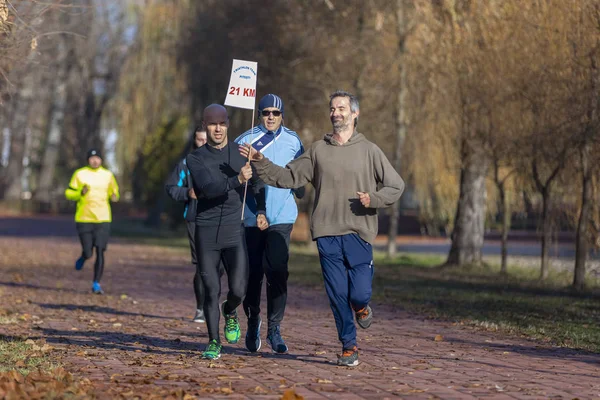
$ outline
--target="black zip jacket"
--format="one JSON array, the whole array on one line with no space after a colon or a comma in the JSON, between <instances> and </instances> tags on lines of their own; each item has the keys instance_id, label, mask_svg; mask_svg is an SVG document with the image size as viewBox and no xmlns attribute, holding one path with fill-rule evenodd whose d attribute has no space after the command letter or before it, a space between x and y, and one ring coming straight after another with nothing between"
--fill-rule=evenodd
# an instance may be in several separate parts
<instances>
[{"instance_id":1,"label":"black zip jacket","mask_svg":"<svg viewBox=\"0 0 600 400\"><path fill-rule=\"evenodd\" d=\"M165 189L168 195L175 201L185 203L184 219L189 222L194 222L196 217L197 204L197 200L189 197L189 189L193 187L191 178L185 157L177 165L169 177L165 185Z\"/></svg>"},{"instance_id":2,"label":"black zip jacket","mask_svg":"<svg viewBox=\"0 0 600 400\"><path fill-rule=\"evenodd\" d=\"M231 142L221 149L214 148L207 144L197 149L186 157L186 161L192 180L192 184L198 200L196 216L196 226L212 227L224 225L235 225L240 226L242 222L241 217L244 186L238 181L238 174L247 161L244 157L239 154L239 144ZM257 205L257 214L265 214L265 192L264 183L258 179L255 170L247 188L254 194Z\"/></svg>"}]
</instances>

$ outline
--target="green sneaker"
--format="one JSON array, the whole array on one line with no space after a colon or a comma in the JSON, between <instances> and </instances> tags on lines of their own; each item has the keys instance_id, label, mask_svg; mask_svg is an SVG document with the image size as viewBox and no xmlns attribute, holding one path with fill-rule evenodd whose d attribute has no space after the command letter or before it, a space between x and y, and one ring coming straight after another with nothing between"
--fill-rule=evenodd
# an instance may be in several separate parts
<instances>
[{"instance_id":1,"label":"green sneaker","mask_svg":"<svg viewBox=\"0 0 600 400\"><path fill-rule=\"evenodd\" d=\"M220 358L221 356L222 345L221 345L214 339L210 341L209 342L205 350L202 354L202 358L205 359L215 360Z\"/></svg>"},{"instance_id":2,"label":"green sneaker","mask_svg":"<svg viewBox=\"0 0 600 400\"><path fill-rule=\"evenodd\" d=\"M222 312L225 319L224 334L226 341L231 344L234 344L238 342L241 336L241 331L239 322L236 310L230 314L227 315L224 313L226 301L224 301L221 308Z\"/></svg>"}]
</instances>

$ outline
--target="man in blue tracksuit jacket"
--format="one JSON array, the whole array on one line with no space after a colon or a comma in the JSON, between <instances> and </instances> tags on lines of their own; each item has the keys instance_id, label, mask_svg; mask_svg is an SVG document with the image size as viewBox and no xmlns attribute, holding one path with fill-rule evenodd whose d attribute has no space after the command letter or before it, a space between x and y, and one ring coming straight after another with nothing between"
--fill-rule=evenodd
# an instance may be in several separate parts
<instances>
[{"instance_id":1,"label":"man in blue tracksuit jacket","mask_svg":"<svg viewBox=\"0 0 600 400\"><path fill-rule=\"evenodd\" d=\"M256 204L249 191L245 209L244 220L249 260L250 274L247 291L243 306L248 319L248 327L246 335L246 346L249 351L256 352L261 348L260 329L261 325L260 310L260 300L264 274L267 279L267 309L268 327L267 340L275 353L286 353L288 349L280 334L280 324L283 318L287 299L287 285L290 235L298 214L294 193L300 199L304 193L304 188L296 190L284 189L266 186L266 215L269 227L263 232L256 227ZM244 133L234 141L239 144L248 143L278 165L284 166L305 152L302 143L297 134L283 125L284 105L280 97L269 93L260 100L258 108L260 125Z\"/></svg>"},{"instance_id":2,"label":"man in blue tracksuit jacket","mask_svg":"<svg viewBox=\"0 0 600 400\"><path fill-rule=\"evenodd\" d=\"M175 201L185 203L184 218L186 222L190 247L192 264L196 267L193 284L196 301L196 311L193 322L205 323L205 319L203 310L204 298L204 294L201 277L198 271L195 244L195 224L197 204L197 198L194 192L188 167L184 157L175 168L169 177L165 185L165 188L169 196ZM201 127L197 127L194 133L192 145L193 151L207 143L207 133Z\"/></svg>"}]
</instances>

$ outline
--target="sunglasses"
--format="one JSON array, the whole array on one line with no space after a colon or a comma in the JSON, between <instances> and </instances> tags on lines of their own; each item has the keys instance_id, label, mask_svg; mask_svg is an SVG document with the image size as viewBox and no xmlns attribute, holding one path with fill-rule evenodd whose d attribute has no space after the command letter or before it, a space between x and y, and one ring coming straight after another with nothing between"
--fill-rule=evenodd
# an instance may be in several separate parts
<instances>
[{"instance_id":1,"label":"sunglasses","mask_svg":"<svg viewBox=\"0 0 600 400\"><path fill-rule=\"evenodd\" d=\"M271 113L274 117L278 117L282 115L281 111L276 110L274 111L268 110L270 111L264 110L261 112L262 116L268 117Z\"/></svg>"}]
</instances>

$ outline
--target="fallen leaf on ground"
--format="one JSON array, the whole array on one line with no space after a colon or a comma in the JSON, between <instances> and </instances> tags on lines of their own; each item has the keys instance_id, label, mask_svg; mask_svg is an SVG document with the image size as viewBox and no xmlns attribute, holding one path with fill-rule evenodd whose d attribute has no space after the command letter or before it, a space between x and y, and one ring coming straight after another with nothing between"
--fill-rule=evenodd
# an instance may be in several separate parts
<instances>
[{"instance_id":1,"label":"fallen leaf on ground","mask_svg":"<svg viewBox=\"0 0 600 400\"><path fill-rule=\"evenodd\" d=\"M444 340L443 336L438 334L438 335L435 336L434 341L439 342L439 341L443 341Z\"/></svg>"},{"instance_id":2,"label":"fallen leaf on ground","mask_svg":"<svg viewBox=\"0 0 600 400\"><path fill-rule=\"evenodd\" d=\"M304 400L304 396L302 396L296 393L297 392L293 389L289 389L284 392L281 398L281 400Z\"/></svg>"},{"instance_id":3,"label":"fallen leaf on ground","mask_svg":"<svg viewBox=\"0 0 600 400\"><path fill-rule=\"evenodd\" d=\"M244 379L244 377L240 375L236 376L219 375L218 377L217 375L217 379L222 380L242 379Z\"/></svg>"},{"instance_id":4,"label":"fallen leaf on ground","mask_svg":"<svg viewBox=\"0 0 600 400\"><path fill-rule=\"evenodd\" d=\"M254 393L259 394L265 394L269 391L259 386L256 386L254 389Z\"/></svg>"},{"instance_id":5,"label":"fallen leaf on ground","mask_svg":"<svg viewBox=\"0 0 600 400\"><path fill-rule=\"evenodd\" d=\"M47 344L45 344L39 349L43 352L48 352L54 349L53 348L53 347Z\"/></svg>"},{"instance_id":6,"label":"fallen leaf on ground","mask_svg":"<svg viewBox=\"0 0 600 400\"><path fill-rule=\"evenodd\" d=\"M30 319L32 315L25 313L20 316L19 317L20 320L26 321Z\"/></svg>"}]
</instances>

